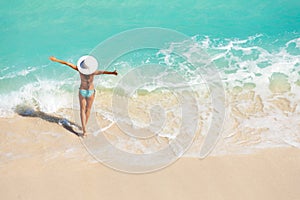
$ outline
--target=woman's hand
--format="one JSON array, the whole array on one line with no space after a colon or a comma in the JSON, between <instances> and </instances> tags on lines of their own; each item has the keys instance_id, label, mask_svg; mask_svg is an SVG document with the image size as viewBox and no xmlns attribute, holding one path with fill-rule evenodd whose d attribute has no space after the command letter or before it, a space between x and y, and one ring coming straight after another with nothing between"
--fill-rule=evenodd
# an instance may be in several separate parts
<instances>
[{"instance_id":1,"label":"woman's hand","mask_svg":"<svg viewBox=\"0 0 300 200\"><path fill-rule=\"evenodd\" d=\"M48 58L52 61L56 62L57 60L58 59L53 56L51 56Z\"/></svg>"},{"instance_id":2,"label":"woman's hand","mask_svg":"<svg viewBox=\"0 0 300 200\"><path fill-rule=\"evenodd\" d=\"M117 76L118 74L118 73L115 69L112 73L112 74Z\"/></svg>"}]
</instances>

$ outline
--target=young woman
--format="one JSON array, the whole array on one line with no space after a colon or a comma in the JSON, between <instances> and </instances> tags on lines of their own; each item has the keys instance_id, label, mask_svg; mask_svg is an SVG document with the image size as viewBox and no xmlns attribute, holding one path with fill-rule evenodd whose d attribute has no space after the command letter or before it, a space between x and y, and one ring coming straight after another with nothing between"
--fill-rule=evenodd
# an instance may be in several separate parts
<instances>
[{"instance_id":1,"label":"young woman","mask_svg":"<svg viewBox=\"0 0 300 200\"><path fill-rule=\"evenodd\" d=\"M98 64L97 60L94 57L90 56L84 56L79 59L77 63L77 66L71 63L61 60L58 59L52 56L49 59L52 61L60 63L66 65L79 72L81 82L79 90L80 113L82 127L83 135L84 136L88 135L87 134L86 129L86 125L88 121L90 114L91 109L95 96L95 91L93 82L94 78L95 75L108 74L114 75L118 75L117 71L116 70L112 72L108 71L101 71L97 70Z\"/></svg>"}]
</instances>

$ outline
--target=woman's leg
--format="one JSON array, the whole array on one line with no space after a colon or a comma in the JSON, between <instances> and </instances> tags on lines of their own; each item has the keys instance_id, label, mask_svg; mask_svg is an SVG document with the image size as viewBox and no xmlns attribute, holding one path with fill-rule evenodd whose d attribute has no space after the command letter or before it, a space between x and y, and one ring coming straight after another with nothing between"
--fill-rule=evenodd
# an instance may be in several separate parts
<instances>
[{"instance_id":1,"label":"woman's leg","mask_svg":"<svg viewBox=\"0 0 300 200\"><path fill-rule=\"evenodd\" d=\"M88 98L86 98L86 111L85 109L86 113L85 113L86 115L86 123L87 125L90 114L92 106L95 96L95 91L92 96Z\"/></svg>"},{"instance_id":2,"label":"woman's leg","mask_svg":"<svg viewBox=\"0 0 300 200\"><path fill-rule=\"evenodd\" d=\"M80 94L79 95L80 110L81 124L82 124L83 136L86 136L86 105L87 103L85 98Z\"/></svg>"}]
</instances>

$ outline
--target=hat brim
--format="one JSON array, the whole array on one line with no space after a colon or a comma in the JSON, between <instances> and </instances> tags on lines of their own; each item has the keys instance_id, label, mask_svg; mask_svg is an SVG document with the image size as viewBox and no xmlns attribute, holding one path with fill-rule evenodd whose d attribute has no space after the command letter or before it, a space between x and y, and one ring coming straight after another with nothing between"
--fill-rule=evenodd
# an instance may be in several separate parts
<instances>
[{"instance_id":1,"label":"hat brim","mask_svg":"<svg viewBox=\"0 0 300 200\"><path fill-rule=\"evenodd\" d=\"M88 68L90 69L83 68L81 67L81 63L88 57L90 56L87 55L85 56L80 57L78 61L77 62L77 67L80 73L87 75L89 75L93 73L97 70L97 66L93 67Z\"/></svg>"}]
</instances>

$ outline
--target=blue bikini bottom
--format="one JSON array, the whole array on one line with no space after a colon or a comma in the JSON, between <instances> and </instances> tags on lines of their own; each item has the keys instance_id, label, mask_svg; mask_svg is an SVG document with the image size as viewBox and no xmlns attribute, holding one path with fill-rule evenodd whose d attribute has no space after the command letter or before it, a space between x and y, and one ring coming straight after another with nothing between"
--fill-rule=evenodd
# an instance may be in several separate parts
<instances>
[{"instance_id":1,"label":"blue bikini bottom","mask_svg":"<svg viewBox=\"0 0 300 200\"><path fill-rule=\"evenodd\" d=\"M79 92L82 97L87 98L91 97L94 93L96 91L94 89L92 90L79 89Z\"/></svg>"}]
</instances>

